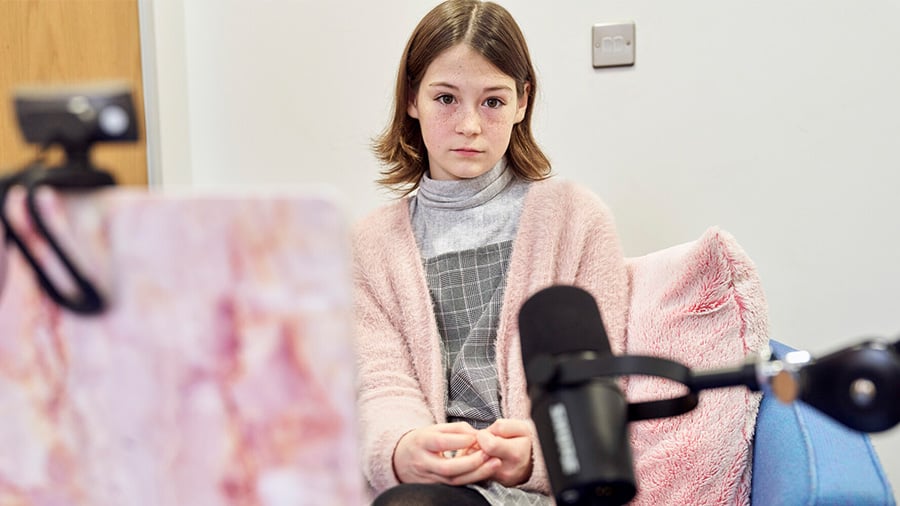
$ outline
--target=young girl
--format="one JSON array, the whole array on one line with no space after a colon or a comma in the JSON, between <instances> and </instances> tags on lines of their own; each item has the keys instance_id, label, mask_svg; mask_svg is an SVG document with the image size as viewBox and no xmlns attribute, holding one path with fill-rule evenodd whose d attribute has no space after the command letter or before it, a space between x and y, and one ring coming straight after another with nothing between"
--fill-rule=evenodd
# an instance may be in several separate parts
<instances>
[{"instance_id":1,"label":"young girl","mask_svg":"<svg viewBox=\"0 0 900 506\"><path fill-rule=\"evenodd\" d=\"M378 210L359 224L355 236L355 274L359 352L359 403L365 476L379 496L374 504L551 504L549 483L530 414L517 328L518 309L533 292L556 283L574 284L590 290L601 307L614 349L621 349L627 302L627 283L623 257L608 210L591 194L574 185L548 178L551 165L531 135L531 114L538 85L525 40L511 14L497 4L474 0L448 0L427 13L412 33L400 62L392 122L376 143L375 152L387 167L380 182L404 193L405 197Z\"/></svg>"}]
</instances>

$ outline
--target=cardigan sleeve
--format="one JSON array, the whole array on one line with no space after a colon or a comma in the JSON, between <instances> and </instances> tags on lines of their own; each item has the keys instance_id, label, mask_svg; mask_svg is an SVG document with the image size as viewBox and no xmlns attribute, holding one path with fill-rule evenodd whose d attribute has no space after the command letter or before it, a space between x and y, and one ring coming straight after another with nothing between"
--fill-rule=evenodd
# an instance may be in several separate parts
<instances>
[{"instance_id":1,"label":"cardigan sleeve","mask_svg":"<svg viewBox=\"0 0 900 506\"><path fill-rule=\"evenodd\" d=\"M390 277L386 271L393 264L382 258L378 243L356 238L354 257L355 332L357 355L357 407L360 421L361 455L364 475L377 493L398 483L393 467L393 453L399 439L410 430L435 423L414 368L409 345L397 322L404 312L392 296Z\"/></svg>"}]
</instances>

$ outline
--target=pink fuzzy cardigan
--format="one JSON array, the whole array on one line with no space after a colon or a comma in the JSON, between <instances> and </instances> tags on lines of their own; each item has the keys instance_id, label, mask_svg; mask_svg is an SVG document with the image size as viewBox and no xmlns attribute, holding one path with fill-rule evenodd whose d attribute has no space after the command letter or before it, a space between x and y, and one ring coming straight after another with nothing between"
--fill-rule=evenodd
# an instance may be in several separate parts
<instances>
[{"instance_id":1,"label":"pink fuzzy cardigan","mask_svg":"<svg viewBox=\"0 0 900 506\"><path fill-rule=\"evenodd\" d=\"M668 333L680 329L668 326L669 314L659 314L652 306L659 302L678 303L681 288L676 285L664 300L656 300L660 286L651 271L646 277L641 261L625 261L611 214L603 203L588 190L565 180L552 179L534 183L527 194L511 258L497 338L497 364L502 410L506 418L530 419L530 403L527 395L517 328L518 309L531 294L552 284L570 284L584 288L595 297L603 315L614 353L642 353L691 358L689 365L730 364L752 347L745 344L708 349L710 341L727 340L711 331L696 343ZM354 269L358 363L358 406L361 423L363 472L376 493L398 483L392 467L392 453L399 438L411 429L445 421L446 389L437 329L421 259L410 224L408 198L385 206L357 224L354 240ZM756 409L752 396L733 391L717 394L714 404L677 419L633 423L633 440L640 493L634 504L674 504L669 500L691 498L685 503L703 504L712 496L732 504L745 502L749 491L749 446ZM535 471L522 488L549 494L551 489L537 438L533 440ZM627 396L635 401L672 387L650 381L625 381ZM718 432L732 432L716 419L734 424L734 417L744 431L740 440L723 441ZM633 286L653 284L643 299L634 300ZM701 358L709 350L709 359Z\"/></svg>"}]
</instances>

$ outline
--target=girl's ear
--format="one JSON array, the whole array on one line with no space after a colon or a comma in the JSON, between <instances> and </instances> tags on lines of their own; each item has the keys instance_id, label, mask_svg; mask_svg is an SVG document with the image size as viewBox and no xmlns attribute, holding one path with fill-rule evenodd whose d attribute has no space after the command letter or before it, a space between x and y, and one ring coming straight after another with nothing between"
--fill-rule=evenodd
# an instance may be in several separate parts
<instances>
[{"instance_id":1,"label":"girl's ear","mask_svg":"<svg viewBox=\"0 0 900 506\"><path fill-rule=\"evenodd\" d=\"M410 91L407 101L407 112L409 116L415 119L419 119L419 115L417 105L416 92Z\"/></svg>"},{"instance_id":2,"label":"girl's ear","mask_svg":"<svg viewBox=\"0 0 900 506\"><path fill-rule=\"evenodd\" d=\"M515 123L520 123L524 118L527 110L530 94L530 83L526 82L523 87L523 92L521 96L517 98L517 109L515 119Z\"/></svg>"}]
</instances>

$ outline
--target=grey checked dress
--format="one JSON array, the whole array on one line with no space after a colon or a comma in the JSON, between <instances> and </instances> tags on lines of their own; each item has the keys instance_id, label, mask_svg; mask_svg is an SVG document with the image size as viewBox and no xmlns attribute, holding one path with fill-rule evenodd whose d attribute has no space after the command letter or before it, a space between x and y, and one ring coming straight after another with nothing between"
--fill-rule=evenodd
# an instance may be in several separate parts
<instances>
[{"instance_id":1,"label":"grey checked dress","mask_svg":"<svg viewBox=\"0 0 900 506\"><path fill-rule=\"evenodd\" d=\"M495 343L507 271L520 213L528 183L515 178L502 161L489 172L476 178L460 181L437 181L425 176L410 206L413 230L422 254L429 289L442 342L441 347L447 383L447 418L449 422L464 421L479 429L486 427L502 416L495 356ZM551 505L551 499L543 495L505 487L495 482L468 485L478 490L491 505Z\"/></svg>"}]
</instances>

